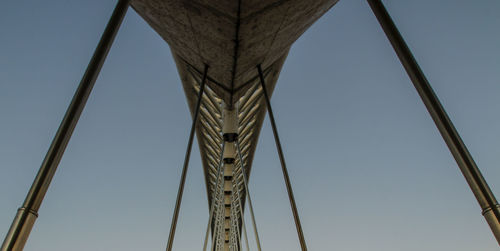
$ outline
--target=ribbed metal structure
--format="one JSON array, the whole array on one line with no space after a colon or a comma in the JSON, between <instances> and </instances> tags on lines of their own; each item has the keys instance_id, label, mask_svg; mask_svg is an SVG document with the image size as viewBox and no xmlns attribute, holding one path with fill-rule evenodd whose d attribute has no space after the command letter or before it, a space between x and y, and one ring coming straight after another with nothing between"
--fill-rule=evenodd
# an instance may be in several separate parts
<instances>
[{"instance_id":1,"label":"ribbed metal structure","mask_svg":"<svg viewBox=\"0 0 500 251\"><path fill-rule=\"evenodd\" d=\"M262 88L257 77L248 83L248 90L235 102L234 106L238 108L238 139L245 168L242 169L240 158L235 158L234 168L231 180L232 184L231 201L225 201L221 187L224 183L217 184L217 176L224 175L217 172L222 152L223 134L222 136L223 118L222 112L225 101L213 91L210 87L206 87L201 102L199 119L196 130L198 142L204 168L209 206L210 206L215 192L215 209L212 230L217 233L223 233L227 231L230 235L219 234L214 236L214 240L230 241L231 246L237 246L241 239L241 212L245 204L246 192L243 179L242 170L244 169L249 178L256 146L266 111ZM202 78L202 73L188 66L184 69L179 69L183 82L184 89L192 112L194 112L196 100ZM271 84L268 89L273 89L280 71L269 67L264 74ZM226 217L226 207L229 211L230 225L224 225L221 219ZM216 228L222 226L224 231ZM224 176L218 178L224 181ZM279 61L284 61L285 56Z\"/></svg>"}]
</instances>

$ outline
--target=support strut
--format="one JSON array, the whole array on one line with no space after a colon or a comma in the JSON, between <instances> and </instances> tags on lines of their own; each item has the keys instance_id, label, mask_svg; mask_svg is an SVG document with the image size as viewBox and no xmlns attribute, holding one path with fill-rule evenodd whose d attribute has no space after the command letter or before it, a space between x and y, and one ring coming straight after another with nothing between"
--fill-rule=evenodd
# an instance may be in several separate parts
<instances>
[{"instance_id":1,"label":"support strut","mask_svg":"<svg viewBox=\"0 0 500 251\"><path fill-rule=\"evenodd\" d=\"M225 141L222 142L221 154L220 159L218 165L216 182L214 188L212 195L210 207L209 215L204 242L203 249L203 251L206 251L207 244L208 242L208 238L209 232L211 228L210 227L213 220L213 216L215 209L215 202L216 202L219 183L222 180L223 183L223 177L221 180L221 175L224 175L223 174L224 170L222 170L222 174L221 173L221 168L223 168L223 158L225 146ZM216 234L212 233L212 242L216 241L214 239L215 235ZM213 232L215 232L215 228L212 228Z\"/></svg>"},{"instance_id":2,"label":"support strut","mask_svg":"<svg viewBox=\"0 0 500 251\"><path fill-rule=\"evenodd\" d=\"M130 0L120 0L117 4L99 42L79 85L47 153L22 207L18 210L17 214L1 247L0 251L17 251L23 249L38 215L38 211L49 186L58 166L73 132L87 101L93 87L102 67L129 6Z\"/></svg>"},{"instance_id":3,"label":"support strut","mask_svg":"<svg viewBox=\"0 0 500 251\"><path fill-rule=\"evenodd\" d=\"M292 210L293 215L301 247L302 251L307 251L307 247L299 217L294 197L293 192L288 173L278 133L272 109L268 93L267 92L265 81L260 64L257 67L258 72L262 89L263 89L264 97L266 102L268 113L270 119L273 132L276 144L281 165L287 191Z\"/></svg>"},{"instance_id":4,"label":"support strut","mask_svg":"<svg viewBox=\"0 0 500 251\"><path fill-rule=\"evenodd\" d=\"M246 227L243 210L243 204L241 198L239 186L237 180L238 179L234 179L236 180L235 184L236 188L235 196L238 198L237 201L239 208L240 215L241 219L241 223L244 236L245 243L246 249L247 251L251 250L249 248L248 237ZM236 177L234 169L232 171L233 177ZM240 246L240 251L242 250Z\"/></svg>"},{"instance_id":5,"label":"support strut","mask_svg":"<svg viewBox=\"0 0 500 251\"><path fill-rule=\"evenodd\" d=\"M367 0L369 4L406 71L413 83L417 91L435 123L458 165L483 211L482 213L500 245L500 207L496 199L468 150L454 126L419 66L384 6L380 0Z\"/></svg>"},{"instance_id":6,"label":"support strut","mask_svg":"<svg viewBox=\"0 0 500 251\"><path fill-rule=\"evenodd\" d=\"M255 238L256 238L257 250L261 251L261 245L259 236L256 223L253 207L253 206L248 185L248 180L246 174L246 169L245 169L241 151L240 147L239 142L237 139L235 142L237 152L240 162L241 171L243 179L247 198L248 198L249 207L253 226ZM241 215L243 216L243 208L241 208ZM243 217L242 218L243 221Z\"/></svg>"},{"instance_id":7,"label":"support strut","mask_svg":"<svg viewBox=\"0 0 500 251\"><path fill-rule=\"evenodd\" d=\"M203 95L206 79L207 79L208 65L205 65L204 69L203 78L200 85L200 89L198 95L191 129L187 147L185 157L184 163L181 175L181 179L180 182L173 216L166 250L170 251L172 250L173 242L175 235L176 227L179 213L182 199L185 182L188 168L195 130L197 122Z\"/></svg>"}]
</instances>

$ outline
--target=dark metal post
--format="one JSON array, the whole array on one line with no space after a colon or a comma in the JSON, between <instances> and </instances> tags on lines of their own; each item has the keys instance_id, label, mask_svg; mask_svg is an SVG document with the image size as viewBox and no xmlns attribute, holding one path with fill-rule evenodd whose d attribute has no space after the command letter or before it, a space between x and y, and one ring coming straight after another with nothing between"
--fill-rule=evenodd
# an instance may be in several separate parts
<instances>
[{"instance_id":1,"label":"dark metal post","mask_svg":"<svg viewBox=\"0 0 500 251\"><path fill-rule=\"evenodd\" d=\"M197 103L195 109L193 120L187 147L185 157L184 163L181 176L181 180L179 186L174 213L171 224L171 228L170 231L166 250L171 251L173 246L173 242L175 234L178 216L182 199L185 181L188 168L191 151L193 142L196 125L198 118L200 108L206 80L207 76L208 69L208 65L205 65L205 67L202 81L200 85L200 89L198 95Z\"/></svg>"},{"instance_id":2,"label":"dark metal post","mask_svg":"<svg viewBox=\"0 0 500 251\"><path fill-rule=\"evenodd\" d=\"M239 157L242 176L243 177L244 185L246 192L246 196L248 199L249 207L253 226L254 230L254 234L256 239L257 249L259 251L261 251L261 245L257 227L253 208L253 204L251 198L248 183L248 179L246 175L246 169L245 169L242 155L241 150L238 139L236 139L235 142L238 157ZM244 220L243 215L243 208L241 208L242 221ZM243 205L242 203L239 204Z\"/></svg>"},{"instance_id":3,"label":"dark metal post","mask_svg":"<svg viewBox=\"0 0 500 251\"><path fill-rule=\"evenodd\" d=\"M215 240L215 232L214 228L216 227L211 228L211 225L213 220L213 216L215 208L215 203L217 198L216 195L220 183L221 177L222 176L224 175L223 158L225 146L226 141L223 141L222 143L220 159L219 158L219 163L217 169L217 177L216 182L214 187L214 191L212 195L212 198L209 200L210 204L209 217L207 225L206 232L204 240L203 251L206 251L208 240L209 231L212 230L212 235L211 233L212 241L213 243ZM221 186L221 189L223 189L223 186Z\"/></svg>"},{"instance_id":4,"label":"dark metal post","mask_svg":"<svg viewBox=\"0 0 500 251\"><path fill-rule=\"evenodd\" d=\"M483 211L482 213L489 225L498 242L500 243L500 207L494 195L490 189L473 159L441 104L421 69L414 58L412 54L381 1L379 0L367 0L397 54L435 123L456 161L459 167L481 207Z\"/></svg>"},{"instance_id":5,"label":"dark metal post","mask_svg":"<svg viewBox=\"0 0 500 251\"><path fill-rule=\"evenodd\" d=\"M300 221L294 197L284 157L276 125L272 109L266 87L264 78L260 64L257 67L260 79L261 85L264 95L271 124L277 148L282 168L282 170L289 199L291 206L294 219L300 243L302 251L307 251L306 243Z\"/></svg>"},{"instance_id":6,"label":"dark metal post","mask_svg":"<svg viewBox=\"0 0 500 251\"><path fill-rule=\"evenodd\" d=\"M88 98L108 53L129 6L129 0L120 0L116 6L83 77L48 151L31 188L22 206L18 211L16 216L2 245L0 251L15 251L23 249L32 228L38 215L37 213L40 206L71 136Z\"/></svg>"}]
</instances>

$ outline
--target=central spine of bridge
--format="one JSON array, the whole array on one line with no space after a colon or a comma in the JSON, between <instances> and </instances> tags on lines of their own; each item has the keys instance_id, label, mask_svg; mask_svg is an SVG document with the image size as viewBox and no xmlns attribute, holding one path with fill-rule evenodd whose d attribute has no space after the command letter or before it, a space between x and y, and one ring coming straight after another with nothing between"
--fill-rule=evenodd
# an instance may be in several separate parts
<instances>
[{"instance_id":1,"label":"central spine of bridge","mask_svg":"<svg viewBox=\"0 0 500 251\"><path fill-rule=\"evenodd\" d=\"M223 249L225 251L229 251L230 247L234 247L238 246L239 239L235 238L234 232L238 230L238 217L234 206L236 206L233 202L235 201L234 186L238 187L234 174L235 169L236 149L235 142L238 136L238 112L236 106L230 107L224 104L223 111L223 126L222 130L225 143L223 156L224 164L223 171L224 169L224 189L223 191L224 203L223 217L224 227L223 236L224 240Z\"/></svg>"}]
</instances>

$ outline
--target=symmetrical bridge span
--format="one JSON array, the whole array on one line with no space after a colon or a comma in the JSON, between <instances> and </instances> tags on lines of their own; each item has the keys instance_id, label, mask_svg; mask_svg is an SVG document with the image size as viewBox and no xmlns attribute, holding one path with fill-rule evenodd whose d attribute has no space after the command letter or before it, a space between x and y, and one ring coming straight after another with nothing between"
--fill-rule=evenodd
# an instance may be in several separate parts
<instances>
[{"instance_id":1,"label":"symmetrical bridge span","mask_svg":"<svg viewBox=\"0 0 500 251\"><path fill-rule=\"evenodd\" d=\"M271 102L271 96L291 46L311 25L336 4L336 0L119 0L116 7L41 167L39 172L2 245L1 251L22 250L37 217L42 201L102 66L127 10L131 7L170 45L193 119L168 239L166 246L167 251L173 250L178 216L182 205L182 199L192 146L196 134L203 166L209 215L204 241L199 245L204 250L236 251L249 249L249 241L255 241L258 250L265 249L260 242L249 186L254 155L265 115L269 115L299 242L302 250L308 250L288 173ZM367 0L396 52L478 201L487 222L496 238L500 243L500 206L417 63L380 0ZM254 231L255 240L248 240L247 231ZM248 213L243 210L248 203ZM248 227L244 222L252 222Z\"/></svg>"}]
</instances>

